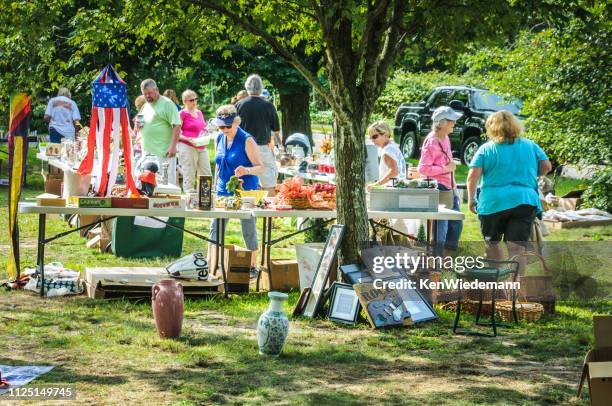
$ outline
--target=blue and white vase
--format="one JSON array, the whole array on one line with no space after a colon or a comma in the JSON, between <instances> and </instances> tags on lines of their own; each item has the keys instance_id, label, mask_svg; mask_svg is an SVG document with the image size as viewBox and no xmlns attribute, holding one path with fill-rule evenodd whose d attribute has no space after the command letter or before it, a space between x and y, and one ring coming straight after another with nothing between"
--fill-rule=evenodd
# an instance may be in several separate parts
<instances>
[{"instance_id":1,"label":"blue and white vase","mask_svg":"<svg viewBox=\"0 0 612 406\"><path fill-rule=\"evenodd\" d=\"M259 349L259 353L263 355L278 356L282 349L288 334L288 328L289 326L288 319L285 313L283 304L288 298L288 294L277 292L269 292L268 295L271 300L268 310L259 317L257 329L257 336Z\"/></svg>"}]
</instances>

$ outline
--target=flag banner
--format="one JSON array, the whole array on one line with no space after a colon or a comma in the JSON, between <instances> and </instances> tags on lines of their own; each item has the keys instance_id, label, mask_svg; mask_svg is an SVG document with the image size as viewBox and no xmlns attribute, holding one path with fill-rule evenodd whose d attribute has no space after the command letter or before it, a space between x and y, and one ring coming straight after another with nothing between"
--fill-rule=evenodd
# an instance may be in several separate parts
<instances>
[{"instance_id":1,"label":"flag banner","mask_svg":"<svg viewBox=\"0 0 612 406\"><path fill-rule=\"evenodd\" d=\"M129 122L127 108L127 100L126 83L119 76L111 65L107 65L93 82L92 101L92 113L88 138L87 155L81 163L78 172L84 175L93 173L95 180L94 189L99 196L110 196L117 178L120 161L122 153L125 167L125 178L128 194L139 195L135 185L132 164L132 152L131 139L129 135ZM98 160L94 159L97 151ZM123 151L119 146L123 145Z\"/></svg>"},{"instance_id":2,"label":"flag banner","mask_svg":"<svg viewBox=\"0 0 612 406\"><path fill-rule=\"evenodd\" d=\"M19 236L19 232L17 220L18 204L25 179L26 173L28 146L28 132L31 115L31 104L30 97L22 92L13 96L10 103L8 149L9 159L8 209L9 219L9 232L11 244L7 267L8 278L12 281L18 281L20 269Z\"/></svg>"}]
</instances>

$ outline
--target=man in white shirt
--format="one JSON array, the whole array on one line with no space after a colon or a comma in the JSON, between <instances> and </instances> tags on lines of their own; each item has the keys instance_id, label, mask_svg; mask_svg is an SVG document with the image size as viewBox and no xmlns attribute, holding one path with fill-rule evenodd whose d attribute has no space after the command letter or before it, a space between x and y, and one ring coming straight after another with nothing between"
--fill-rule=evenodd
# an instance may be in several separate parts
<instances>
[{"instance_id":1,"label":"man in white shirt","mask_svg":"<svg viewBox=\"0 0 612 406\"><path fill-rule=\"evenodd\" d=\"M71 99L71 95L69 90L65 88L60 88L56 97L50 99L44 114L44 120L49 122L49 130L50 142L55 143L60 143L63 137L74 141L76 131L75 126L81 127L80 122L81 118L79 110L75 102Z\"/></svg>"}]
</instances>

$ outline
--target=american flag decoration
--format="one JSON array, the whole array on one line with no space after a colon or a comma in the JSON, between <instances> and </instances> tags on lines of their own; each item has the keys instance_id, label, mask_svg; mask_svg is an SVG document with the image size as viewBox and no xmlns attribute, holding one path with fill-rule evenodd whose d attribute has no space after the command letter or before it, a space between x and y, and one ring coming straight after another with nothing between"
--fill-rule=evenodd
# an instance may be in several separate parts
<instances>
[{"instance_id":1,"label":"american flag decoration","mask_svg":"<svg viewBox=\"0 0 612 406\"><path fill-rule=\"evenodd\" d=\"M84 175L90 174L94 170L95 180L94 189L99 196L109 196L116 181L120 159L120 144L123 144L123 156L125 165L126 185L129 194L139 196L134 181L132 170L132 152L127 109L127 99L126 84L119 76L111 65L107 65L93 82L92 103L92 113L88 141L87 154L80 166L78 172ZM94 164L94 153L97 149L98 160ZM113 151L110 150L111 135L113 140Z\"/></svg>"}]
</instances>

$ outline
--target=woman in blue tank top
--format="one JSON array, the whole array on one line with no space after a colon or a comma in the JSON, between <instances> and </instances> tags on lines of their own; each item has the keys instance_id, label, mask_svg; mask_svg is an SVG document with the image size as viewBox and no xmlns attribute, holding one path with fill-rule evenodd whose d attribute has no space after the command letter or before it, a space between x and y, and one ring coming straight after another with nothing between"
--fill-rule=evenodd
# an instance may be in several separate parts
<instances>
[{"instance_id":1,"label":"woman in blue tank top","mask_svg":"<svg viewBox=\"0 0 612 406\"><path fill-rule=\"evenodd\" d=\"M217 116L213 123L219 128L220 132L217 138L215 159L216 167L216 189L217 196L229 196L234 194L227 191L226 185L232 176L240 177L243 181L243 190L258 190L258 177L264 172L264 167L258 146L252 136L239 127L240 118L234 105L225 105L217 108ZM256 223L256 218L241 219L241 228L247 249L257 252L258 246ZM210 238L216 240L217 219L211 223ZM252 255L254 260L252 266L256 263L256 255ZM209 246L209 259L211 253L212 246ZM227 226L227 220L223 223Z\"/></svg>"}]
</instances>

